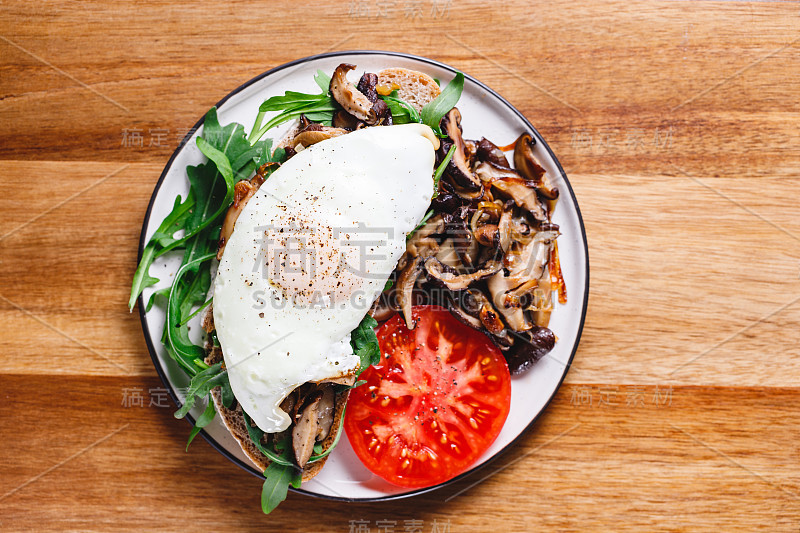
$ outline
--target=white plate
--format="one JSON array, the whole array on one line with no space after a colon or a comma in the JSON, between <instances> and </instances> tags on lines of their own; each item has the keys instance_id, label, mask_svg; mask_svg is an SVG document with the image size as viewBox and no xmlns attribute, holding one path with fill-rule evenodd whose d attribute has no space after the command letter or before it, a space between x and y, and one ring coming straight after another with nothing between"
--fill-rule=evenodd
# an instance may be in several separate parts
<instances>
[{"instance_id":1,"label":"white plate","mask_svg":"<svg viewBox=\"0 0 800 533\"><path fill-rule=\"evenodd\" d=\"M574 194L558 161L533 126L504 99L474 78L466 76L464 90L458 105L463 117L462 124L465 138L485 137L500 145L510 144L523 132L530 132L537 140L535 154L562 192L553 219L560 227L559 250L569 298L569 304L555 308L550 326L559 339L554 350L523 375L513 377L511 409L507 420L498 438L470 471L455 479L465 476L486 464L512 444L530 427L547 405L564 379L578 344L586 311L589 281L587 246L582 219ZM217 104L219 120L222 125L235 121L251 129L259 106L266 98L292 90L306 92L318 92L312 76L319 68L330 74L342 62L357 64L357 72L376 72L387 67L404 67L424 72L446 83L454 76L456 69L429 59L393 52L351 51L324 54L294 61L271 70L237 88ZM345 435L318 476L303 485L297 492L323 497L352 501L369 501L405 497L435 489L444 485L412 490L394 486L369 472L356 457ZM157 371L176 402L182 403L188 378L166 352L160 341L164 320L164 311L155 305L150 312L144 313L144 305L152 291L169 283L179 265L180 257L169 257L154 264L150 272L163 282L147 290L138 301L146 341ZM177 194L185 197L188 189L185 167L201 163L204 159L194 143L202 127L202 118L169 160L155 188L143 225L140 252L161 221L170 211ZM218 418L201 433L208 442L233 462L257 476L262 475L250 462ZM196 405L188 417L193 421L203 411L204 405ZM201 331L199 317L192 326L193 333ZM287 125L270 135L280 138Z\"/></svg>"}]
</instances>

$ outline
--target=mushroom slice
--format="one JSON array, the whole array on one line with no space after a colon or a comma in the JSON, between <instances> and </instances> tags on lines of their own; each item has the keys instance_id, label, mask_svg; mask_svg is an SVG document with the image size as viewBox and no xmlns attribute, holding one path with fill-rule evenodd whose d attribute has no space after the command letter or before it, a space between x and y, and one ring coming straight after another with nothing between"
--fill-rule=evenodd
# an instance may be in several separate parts
<instances>
[{"instance_id":1,"label":"mushroom slice","mask_svg":"<svg viewBox=\"0 0 800 533\"><path fill-rule=\"evenodd\" d=\"M487 192L485 188L481 185L479 189L475 191L471 191L457 185L453 184L452 187L454 193L459 197L466 200L473 202L483 199Z\"/></svg>"},{"instance_id":2,"label":"mushroom slice","mask_svg":"<svg viewBox=\"0 0 800 533\"><path fill-rule=\"evenodd\" d=\"M354 64L342 63L334 71L329 88L332 96L348 113L370 125L374 125L382 118L387 108L385 102L379 99L373 102L364 94L352 85L347 79L347 72L356 68Z\"/></svg>"},{"instance_id":3,"label":"mushroom slice","mask_svg":"<svg viewBox=\"0 0 800 533\"><path fill-rule=\"evenodd\" d=\"M510 168L509 163L503 151L493 143L484 137L477 144L476 155L479 160L489 162L500 167Z\"/></svg>"},{"instance_id":4,"label":"mushroom slice","mask_svg":"<svg viewBox=\"0 0 800 533\"><path fill-rule=\"evenodd\" d=\"M506 292L503 302L504 307L513 308L517 308L522 306L522 298L534 292L539 286L539 279L530 279L519 286Z\"/></svg>"},{"instance_id":5,"label":"mushroom slice","mask_svg":"<svg viewBox=\"0 0 800 533\"><path fill-rule=\"evenodd\" d=\"M507 205L501 215L498 225L500 247L504 253L508 251L512 242L512 231L511 226L513 213L510 205Z\"/></svg>"},{"instance_id":6,"label":"mushroom slice","mask_svg":"<svg viewBox=\"0 0 800 533\"><path fill-rule=\"evenodd\" d=\"M468 291L470 296L474 301L474 305L478 306L478 317L481 323L486 330L493 335L501 334L505 329L505 325L499 316L497 311L490 301L482 291L472 289Z\"/></svg>"},{"instance_id":7,"label":"mushroom slice","mask_svg":"<svg viewBox=\"0 0 800 533\"><path fill-rule=\"evenodd\" d=\"M399 306L405 319L408 329L414 329L415 325L414 321L412 320L411 309L413 301L413 289L418 277L423 273L423 263L424 259L421 257L415 257L412 261L408 263L397 279L397 285L396 290Z\"/></svg>"},{"instance_id":8,"label":"mushroom slice","mask_svg":"<svg viewBox=\"0 0 800 533\"><path fill-rule=\"evenodd\" d=\"M453 155L444 172L452 179L454 183L462 187L468 191L477 191L481 189L481 184L479 179L472 174L467 156L466 148L460 124L461 120L461 115L458 109L455 107L443 117L440 123L442 131L448 136L452 143L450 146L442 145L442 156L448 152L452 145L456 147Z\"/></svg>"},{"instance_id":9,"label":"mushroom slice","mask_svg":"<svg viewBox=\"0 0 800 533\"><path fill-rule=\"evenodd\" d=\"M522 177L518 172L510 168L497 165L497 164L491 161L482 161L476 165L474 174L484 183L492 183L501 179L510 178L521 179Z\"/></svg>"},{"instance_id":10,"label":"mushroom slice","mask_svg":"<svg viewBox=\"0 0 800 533\"><path fill-rule=\"evenodd\" d=\"M356 87L358 91L362 93L370 102L374 103L379 99L376 87L378 82L378 78L377 74L365 72L361 77Z\"/></svg>"},{"instance_id":11,"label":"mushroom slice","mask_svg":"<svg viewBox=\"0 0 800 533\"><path fill-rule=\"evenodd\" d=\"M219 244L216 258L221 261L226 244L234 229L235 223L248 201L256 192L265 179L258 174L249 181L243 180L235 184L234 189L234 196L232 205L227 210L220 233Z\"/></svg>"},{"instance_id":12,"label":"mushroom slice","mask_svg":"<svg viewBox=\"0 0 800 533\"><path fill-rule=\"evenodd\" d=\"M454 269L458 270L463 268L460 258L453 239L447 239L440 245L435 257L444 264Z\"/></svg>"},{"instance_id":13,"label":"mushroom slice","mask_svg":"<svg viewBox=\"0 0 800 533\"><path fill-rule=\"evenodd\" d=\"M474 235L475 239L481 244L485 246L494 247L499 246L500 238L498 227L496 224L485 224L476 228Z\"/></svg>"},{"instance_id":14,"label":"mushroom slice","mask_svg":"<svg viewBox=\"0 0 800 533\"><path fill-rule=\"evenodd\" d=\"M552 288L548 280L539 283L545 287L539 287L533 290L533 301L529 309L532 313L535 324L540 327L547 327L549 323L550 317L553 309L552 298Z\"/></svg>"},{"instance_id":15,"label":"mushroom slice","mask_svg":"<svg viewBox=\"0 0 800 533\"><path fill-rule=\"evenodd\" d=\"M386 321L394 315L395 311L389 304L385 293L382 293L375 301L368 312L370 316L380 323Z\"/></svg>"},{"instance_id":16,"label":"mushroom slice","mask_svg":"<svg viewBox=\"0 0 800 533\"><path fill-rule=\"evenodd\" d=\"M455 194L450 190L443 190L432 200L431 205L436 212L443 213L451 213L463 205L464 202Z\"/></svg>"},{"instance_id":17,"label":"mushroom slice","mask_svg":"<svg viewBox=\"0 0 800 533\"><path fill-rule=\"evenodd\" d=\"M322 388L322 394L317 409L317 420L318 430L316 436L316 441L323 441L329 434L334 420L335 408L335 395L333 385L327 385Z\"/></svg>"},{"instance_id":18,"label":"mushroom slice","mask_svg":"<svg viewBox=\"0 0 800 533\"><path fill-rule=\"evenodd\" d=\"M484 331L485 329L479 318L468 313L463 308L459 303L454 301L452 299L448 304L448 309L453 316L466 325L471 327L479 331Z\"/></svg>"},{"instance_id":19,"label":"mushroom slice","mask_svg":"<svg viewBox=\"0 0 800 533\"><path fill-rule=\"evenodd\" d=\"M442 215L437 215L432 217L420 228L415 231L411 236L406 245L406 253L412 257L427 257L435 254L438 250L438 242L431 236L442 233L445 229L445 223Z\"/></svg>"},{"instance_id":20,"label":"mushroom slice","mask_svg":"<svg viewBox=\"0 0 800 533\"><path fill-rule=\"evenodd\" d=\"M298 395L296 390L293 390L290 394L286 396L280 405L280 409L287 413L294 413L297 401Z\"/></svg>"},{"instance_id":21,"label":"mushroom slice","mask_svg":"<svg viewBox=\"0 0 800 533\"><path fill-rule=\"evenodd\" d=\"M558 198L559 192L557 188L551 182L544 169L539 163L533 153L533 148L535 142L530 134L524 133L516 140L514 151L514 163L516 168L522 175L526 179L535 183L535 186L542 195L551 200Z\"/></svg>"},{"instance_id":22,"label":"mushroom slice","mask_svg":"<svg viewBox=\"0 0 800 533\"><path fill-rule=\"evenodd\" d=\"M468 212L466 208L458 208L443 216L446 224L446 235L450 239L462 265L468 269L474 267L480 250L479 245L469 228L466 219Z\"/></svg>"},{"instance_id":23,"label":"mushroom slice","mask_svg":"<svg viewBox=\"0 0 800 533\"><path fill-rule=\"evenodd\" d=\"M477 271L467 274L459 274L452 268L444 264L435 257L432 257L425 260L424 267L429 277L443 285L450 290L457 291L466 289L473 283L491 276L502 268L502 260L491 260L486 263Z\"/></svg>"},{"instance_id":24,"label":"mushroom slice","mask_svg":"<svg viewBox=\"0 0 800 533\"><path fill-rule=\"evenodd\" d=\"M317 393L310 403L303 408L297 421L292 431L292 444L297 464L302 468L306 465L313 452L313 448L320 430L319 415L319 408L323 395L322 393Z\"/></svg>"},{"instance_id":25,"label":"mushroom slice","mask_svg":"<svg viewBox=\"0 0 800 533\"><path fill-rule=\"evenodd\" d=\"M545 327L534 327L534 328L522 334L518 334L513 346L506 354L509 369L512 374L518 374L526 370L552 350L555 343L555 336L552 331Z\"/></svg>"},{"instance_id":26,"label":"mushroom slice","mask_svg":"<svg viewBox=\"0 0 800 533\"><path fill-rule=\"evenodd\" d=\"M513 200L516 205L526 210L536 219L544 223L549 220L548 214L538 197L535 189L531 188L527 185L526 181L518 177L514 178L510 177L496 180L492 182L492 187L496 189Z\"/></svg>"},{"instance_id":27,"label":"mushroom slice","mask_svg":"<svg viewBox=\"0 0 800 533\"><path fill-rule=\"evenodd\" d=\"M503 262L504 266L509 272L509 276L516 287L531 279L540 279L544 273L549 261L551 244L558 234L557 232L538 232L532 241L526 244L515 243L511 250L504 257Z\"/></svg>"},{"instance_id":28,"label":"mushroom slice","mask_svg":"<svg viewBox=\"0 0 800 533\"><path fill-rule=\"evenodd\" d=\"M301 145L307 147L322 141L345 134L347 131L346 129L323 126L322 127L313 129L307 129L297 134L289 145L293 148L296 148Z\"/></svg>"},{"instance_id":29,"label":"mushroom slice","mask_svg":"<svg viewBox=\"0 0 800 533\"><path fill-rule=\"evenodd\" d=\"M525 331L531 328L532 324L529 320L524 310L519 307L511 307L507 305L507 299L508 291L514 289L514 283L512 279L505 276L504 271L500 271L487 280L487 286L491 295L494 305L501 314L510 328L517 332Z\"/></svg>"},{"instance_id":30,"label":"mushroom slice","mask_svg":"<svg viewBox=\"0 0 800 533\"><path fill-rule=\"evenodd\" d=\"M344 129L349 131L353 131L364 125L364 123L344 110L339 110L333 117L333 127Z\"/></svg>"}]
</instances>

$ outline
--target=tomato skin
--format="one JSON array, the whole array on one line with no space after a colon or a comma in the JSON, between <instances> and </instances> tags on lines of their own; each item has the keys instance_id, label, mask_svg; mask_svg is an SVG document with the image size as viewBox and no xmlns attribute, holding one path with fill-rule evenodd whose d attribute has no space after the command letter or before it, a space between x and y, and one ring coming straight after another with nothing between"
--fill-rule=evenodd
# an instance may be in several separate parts
<instances>
[{"instance_id":1,"label":"tomato skin","mask_svg":"<svg viewBox=\"0 0 800 533\"><path fill-rule=\"evenodd\" d=\"M413 488L432 486L457 476L474 464L498 436L509 412L511 395L510 376L505 359L495 345L484 335L461 323L445 309L437 306L415 306L411 314L417 325L414 330L408 330L401 316L397 314L376 330L382 354L381 362L360 374L365 383L351 391L345 418L345 430L355 452L369 470L393 484Z\"/></svg>"}]
</instances>

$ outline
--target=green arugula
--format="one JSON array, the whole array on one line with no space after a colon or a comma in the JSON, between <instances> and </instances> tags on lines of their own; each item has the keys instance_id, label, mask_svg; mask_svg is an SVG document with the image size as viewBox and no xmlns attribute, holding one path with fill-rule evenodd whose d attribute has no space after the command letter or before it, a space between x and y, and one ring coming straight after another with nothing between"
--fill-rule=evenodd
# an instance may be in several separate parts
<instances>
[{"instance_id":1,"label":"green arugula","mask_svg":"<svg viewBox=\"0 0 800 533\"><path fill-rule=\"evenodd\" d=\"M187 452L189 446L197 434L213 420L216 414L216 410L210 393L213 388L220 387L222 404L227 408L233 405L234 397L226 370L222 369L222 363L218 362L199 372L193 377L187 390L185 402L174 415L177 419L183 418L195 404L197 398L206 398L208 403L206 408L196 421L194 426L190 433L186 446Z\"/></svg>"},{"instance_id":2,"label":"green arugula","mask_svg":"<svg viewBox=\"0 0 800 533\"><path fill-rule=\"evenodd\" d=\"M158 279L149 275L150 266L159 257L171 251L184 250L184 264L216 249L219 229L225 212L232 201L234 183L249 177L257 166L272 159L271 142L264 141L251 145L245 137L243 125L233 123L223 127L218 122L216 109L212 108L205 117L202 136L197 139L198 148L211 160L202 165L186 167L191 189L185 198L176 197L172 210L159 226L145 247L134 277L128 305L131 310L144 289L157 283ZM198 264L186 278L186 285L191 284L199 268Z\"/></svg>"},{"instance_id":3,"label":"green arugula","mask_svg":"<svg viewBox=\"0 0 800 533\"><path fill-rule=\"evenodd\" d=\"M283 96L273 96L262 103L252 131L248 139L251 144L255 144L269 130L288 121L304 115L310 120L331 126L334 112L342 108L329 93L330 77L319 69L314 79L322 92L318 94L311 94L292 91L286 91ZM261 124L266 112L279 112L262 126Z\"/></svg>"},{"instance_id":4,"label":"green arugula","mask_svg":"<svg viewBox=\"0 0 800 533\"><path fill-rule=\"evenodd\" d=\"M440 180L456 149L456 145L453 144L435 172L433 177L434 185L434 191L433 198L437 198L438 194Z\"/></svg>"},{"instance_id":5,"label":"green arugula","mask_svg":"<svg viewBox=\"0 0 800 533\"><path fill-rule=\"evenodd\" d=\"M295 488L299 488L302 480L302 472L299 472L295 467L282 465L272 462L268 466L264 472L265 480L262 489L261 502L262 510L265 514L269 514L281 503L287 498L289 484Z\"/></svg>"},{"instance_id":6,"label":"green arugula","mask_svg":"<svg viewBox=\"0 0 800 533\"><path fill-rule=\"evenodd\" d=\"M464 84L464 75L458 71L454 78L442 91L435 99L423 107L420 113L421 122L429 126L440 136L442 136L439 126L441 120L457 103L462 93Z\"/></svg>"},{"instance_id":7,"label":"green arugula","mask_svg":"<svg viewBox=\"0 0 800 533\"><path fill-rule=\"evenodd\" d=\"M197 420L189 435L185 449L188 451L188 449L195 436L215 418L216 410L213 402L209 397L207 407Z\"/></svg>"},{"instance_id":8,"label":"green arugula","mask_svg":"<svg viewBox=\"0 0 800 533\"><path fill-rule=\"evenodd\" d=\"M199 372L192 378L186 392L186 397L184 405L175 412L174 416L179 419L184 417L194 405L197 398L203 398L207 397L211 390L217 386L221 387L222 393L222 402L224 406L229 407L233 404L234 398L228 377L227 370L222 369L222 362L219 362Z\"/></svg>"},{"instance_id":9,"label":"green arugula","mask_svg":"<svg viewBox=\"0 0 800 533\"><path fill-rule=\"evenodd\" d=\"M379 323L367 313L364 317L357 328L351 332L351 347L353 348L354 354L358 356L360 360L359 374L371 366L380 362L381 354L376 334L374 329Z\"/></svg>"},{"instance_id":10,"label":"green arugula","mask_svg":"<svg viewBox=\"0 0 800 533\"><path fill-rule=\"evenodd\" d=\"M397 90L394 90L390 95L386 96L380 95L380 97L387 105L391 111L393 124L420 123L421 121L419 112L410 104L398 97Z\"/></svg>"}]
</instances>

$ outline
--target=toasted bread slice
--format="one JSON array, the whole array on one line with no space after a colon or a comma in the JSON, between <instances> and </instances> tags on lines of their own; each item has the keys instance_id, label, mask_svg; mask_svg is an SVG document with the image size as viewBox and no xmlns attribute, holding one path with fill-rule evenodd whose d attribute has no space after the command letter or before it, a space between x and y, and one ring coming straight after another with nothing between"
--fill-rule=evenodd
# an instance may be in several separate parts
<instances>
[{"instance_id":1,"label":"toasted bread slice","mask_svg":"<svg viewBox=\"0 0 800 533\"><path fill-rule=\"evenodd\" d=\"M217 411L224 425L239 444L245 454L262 473L271 461L262 454L251 439L246 428L241 406L237 403L234 409L227 409L222 403L221 392L219 388L214 388L211 394ZM335 395L335 409L333 422L329 434L321 443L323 452L327 451L333 446L344 415L344 408L351 389L347 389ZM327 460L327 456L316 462L307 464L303 470L302 482L308 481L317 475ZM223 360L223 353L219 347L207 346L207 356L204 361L210 365ZM210 307L203 323L204 328L213 330L213 312Z\"/></svg>"},{"instance_id":2,"label":"toasted bread slice","mask_svg":"<svg viewBox=\"0 0 800 533\"><path fill-rule=\"evenodd\" d=\"M400 87L398 90L398 96L419 111L441 93L441 89L432 77L423 73L403 68L388 68L378 72L378 85L385 85L389 86L394 82Z\"/></svg>"}]
</instances>

